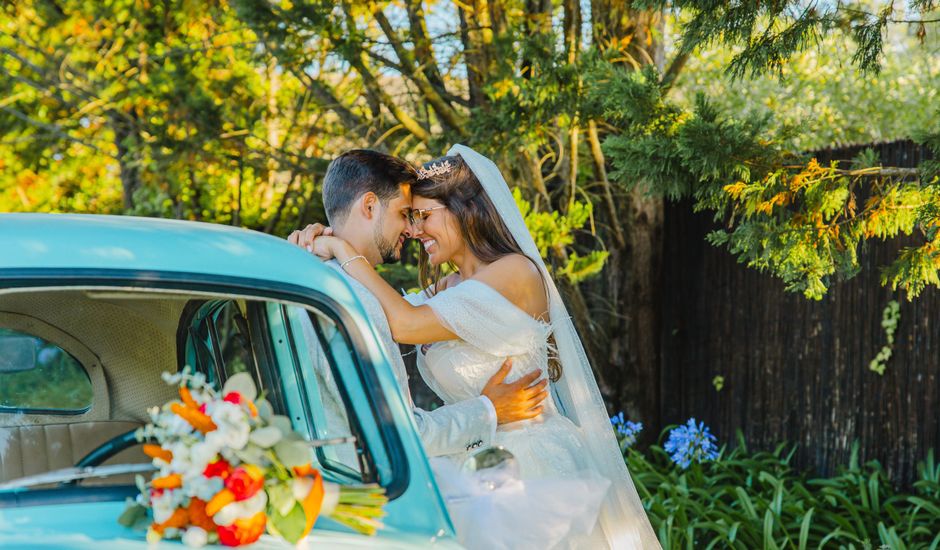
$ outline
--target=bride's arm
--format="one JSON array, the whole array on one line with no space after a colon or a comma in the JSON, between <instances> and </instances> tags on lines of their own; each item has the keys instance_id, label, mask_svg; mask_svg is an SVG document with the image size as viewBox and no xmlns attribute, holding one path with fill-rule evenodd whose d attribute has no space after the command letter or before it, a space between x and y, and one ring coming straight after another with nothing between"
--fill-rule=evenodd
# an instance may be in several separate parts
<instances>
[{"instance_id":1,"label":"bride's arm","mask_svg":"<svg viewBox=\"0 0 940 550\"><path fill-rule=\"evenodd\" d=\"M321 252L327 252L339 262L347 273L366 287L379 301L388 319L393 338L396 342L404 344L420 344L457 339L456 335L443 326L431 308L426 305L414 306L408 302L376 272L374 268L358 254L356 250L344 240L334 237L317 237L315 244L319 256L327 256Z\"/></svg>"}]
</instances>

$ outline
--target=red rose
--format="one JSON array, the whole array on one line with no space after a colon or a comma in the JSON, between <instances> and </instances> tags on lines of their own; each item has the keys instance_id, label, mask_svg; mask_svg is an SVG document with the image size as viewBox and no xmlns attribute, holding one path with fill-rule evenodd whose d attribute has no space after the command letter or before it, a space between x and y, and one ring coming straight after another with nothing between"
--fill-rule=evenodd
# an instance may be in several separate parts
<instances>
[{"instance_id":1,"label":"red rose","mask_svg":"<svg viewBox=\"0 0 940 550\"><path fill-rule=\"evenodd\" d=\"M232 469L230 464L225 460L221 458L208 464L202 473L206 478L219 477L225 480L231 473Z\"/></svg>"},{"instance_id":2,"label":"red rose","mask_svg":"<svg viewBox=\"0 0 940 550\"><path fill-rule=\"evenodd\" d=\"M258 540L265 530L266 520L266 516L264 512L260 512L250 518L239 519L228 526L220 526L216 529L221 544L232 547L250 544Z\"/></svg>"},{"instance_id":3,"label":"red rose","mask_svg":"<svg viewBox=\"0 0 940 550\"><path fill-rule=\"evenodd\" d=\"M255 417L259 414L254 403L247 399L238 392L233 391L226 394L223 398L224 401L240 406L243 405L247 407L252 417Z\"/></svg>"},{"instance_id":4,"label":"red rose","mask_svg":"<svg viewBox=\"0 0 940 550\"><path fill-rule=\"evenodd\" d=\"M263 487L264 479L263 473L258 467L249 464L237 467L225 480L225 487L233 493L236 501L242 501L252 497Z\"/></svg>"},{"instance_id":5,"label":"red rose","mask_svg":"<svg viewBox=\"0 0 940 550\"><path fill-rule=\"evenodd\" d=\"M223 398L224 401L238 405L242 404L245 401L242 395L238 392L233 391L226 394Z\"/></svg>"}]
</instances>

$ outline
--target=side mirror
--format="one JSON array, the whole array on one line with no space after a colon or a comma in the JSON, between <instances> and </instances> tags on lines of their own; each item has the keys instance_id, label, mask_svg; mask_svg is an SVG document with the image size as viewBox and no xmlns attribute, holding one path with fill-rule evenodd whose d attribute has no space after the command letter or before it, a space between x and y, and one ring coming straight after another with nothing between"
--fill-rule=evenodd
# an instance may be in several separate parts
<instances>
[{"instance_id":1,"label":"side mirror","mask_svg":"<svg viewBox=\"0 0 940 550\"><path fill-rule=\"evenodd\" d=\"M36 339L29 336L14 334L4 334L0 330L0 373L12 373L32 370L38 366L37 360L38 356L38 343Z\"/></svg>"}]
</instances>

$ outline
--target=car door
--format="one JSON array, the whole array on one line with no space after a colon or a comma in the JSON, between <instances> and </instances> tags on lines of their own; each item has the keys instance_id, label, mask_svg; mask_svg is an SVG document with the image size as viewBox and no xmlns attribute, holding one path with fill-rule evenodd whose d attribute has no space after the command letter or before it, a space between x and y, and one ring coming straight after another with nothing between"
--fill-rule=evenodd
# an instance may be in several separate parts
<instances>
[{"instance_id":1,"label":"car door","mask_svg":"<svg viewBox=\"0 0 940 550\"><path fill-rule=\"evenodd\" d=\"M225 300L193 301L186 308L178 331L180 366L189 365L219 387L233 374L247 372L252 376L261 393L272 405L276 413L289 417L295 430L313 442L311 460L329 480L343 483L380 483L386 486L392 485L394 476L385 442L378 433L377 422L368 407L356 406L354 394L363 394L361 382L356 375L352 350L337 322L322 313L275 302L231 299ZM375 435L370 443L365 432L370 429Z\"/></svg>"}]
</instances>

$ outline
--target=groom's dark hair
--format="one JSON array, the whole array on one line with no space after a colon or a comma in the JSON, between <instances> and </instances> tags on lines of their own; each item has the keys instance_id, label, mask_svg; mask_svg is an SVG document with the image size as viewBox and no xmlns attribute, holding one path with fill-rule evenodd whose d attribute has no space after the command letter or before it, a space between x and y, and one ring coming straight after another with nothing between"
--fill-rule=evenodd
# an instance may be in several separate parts
<instances>
[{"instance_id":1,"label":"groom's dark hair","mask_svg":"<svg viewBox=\"0 0 940 550\"><path fill-rule=\"evenodd\" d=\"M328 166L323 183L323 202L328 221L332 225L342 223L347 216L351 207L356 200L367 192L373 192L379 199L383 206L401 193L401 186L412 183L416 177L415 168L406 161L381 152L365 149L355 149L343 153L334 159Z\"/></svg>"}]
</instances>

